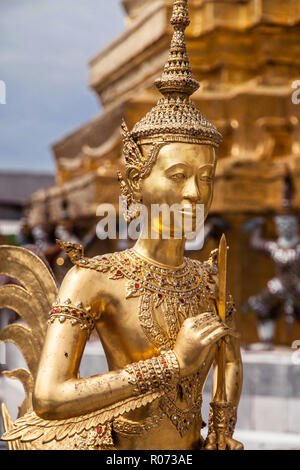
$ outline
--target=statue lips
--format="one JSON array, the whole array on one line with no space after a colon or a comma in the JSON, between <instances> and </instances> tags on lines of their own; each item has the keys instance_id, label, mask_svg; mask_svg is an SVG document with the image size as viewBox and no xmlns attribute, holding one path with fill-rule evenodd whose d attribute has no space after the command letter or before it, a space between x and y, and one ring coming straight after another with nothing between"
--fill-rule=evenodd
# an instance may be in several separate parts
<instances>
[{"instance_id":1,"label":"statue lips","mask_svg":"<svg viewBox=\"0 0 300 470\"><path fill-rule=\"evenodd\" d=\"M196 231L197 233L200 227L203 222L201 215L201 211L198 210L197 205L193 204L194 205L186 205L180 212L181 215L182 213L184 225L185 228L191 228L191 231Z\"/></svg>"},{"instance_id":2,"label":"statue lips","mask_svg":"<svg viewBox=\"0 0 300 470\"><path fill-rule=\"evenodd\" d=\"M197 214L197 206L201 205L199 204L186 204L186 202L183 206L181 211L179 212L182 213L184 215L189 216L195 218Z\"/></svg>"}]
</instances>

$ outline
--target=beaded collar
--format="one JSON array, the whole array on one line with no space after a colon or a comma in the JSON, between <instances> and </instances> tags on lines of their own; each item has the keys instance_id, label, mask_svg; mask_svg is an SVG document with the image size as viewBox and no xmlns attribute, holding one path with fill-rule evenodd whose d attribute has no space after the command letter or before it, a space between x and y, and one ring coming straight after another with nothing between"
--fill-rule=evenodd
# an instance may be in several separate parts
<instances>
[{"instance_id":1,"label":"beaded collar","mask_svg":"<svg viewBox=\"0 0 300 470\"><path fill-rule=\"evenodd\" d=\"M108 274L109 278L113 280L126 279L126 298L140 297L139 308L139 316L140 324L151 343L160 351L172 348L175 342L180 328L184 319L198 314L202 311L211 311L214 297L216 267L212 261L203 263L188 258L184 259L183 265L177 268L169 268L157 265L144 258L131 249L92 258L85 257L82 246L76 244L59 242L61 246L68 255L73 263L85 269L91 269ZM157 311L159 307L166 321L167 331L165 331L157 320Z\"/></svg>"}]
</instances>

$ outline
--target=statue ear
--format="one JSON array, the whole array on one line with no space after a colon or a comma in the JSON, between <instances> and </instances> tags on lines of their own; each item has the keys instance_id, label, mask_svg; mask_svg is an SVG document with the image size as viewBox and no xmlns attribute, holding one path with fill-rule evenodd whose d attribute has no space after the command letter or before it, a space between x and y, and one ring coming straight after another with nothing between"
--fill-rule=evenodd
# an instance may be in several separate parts
<instances>
[{"instance_id":1,"label":"statue ear","mask_svg":"<svg viewBox=\"0 0 300 470\"><path fill-rule=\"evenodd\" d=\"M128 169L126 173L126 178L131 192L133 196L133 198L136 202L140 202L142 199L142 195L140 182L141 178L139 169L132 167Z\"/></svg>"}]
</instances>

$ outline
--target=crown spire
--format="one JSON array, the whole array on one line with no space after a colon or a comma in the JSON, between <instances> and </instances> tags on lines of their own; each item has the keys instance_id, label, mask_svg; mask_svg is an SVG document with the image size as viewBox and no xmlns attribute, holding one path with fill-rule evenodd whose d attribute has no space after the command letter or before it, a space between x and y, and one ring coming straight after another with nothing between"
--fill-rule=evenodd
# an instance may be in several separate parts
<instances>
[{"instance_id":1,"label":"crown spire","mask_svg":"<svg viewBox=\"0 0 300 470\"><path fill-rule=\"evenodd\" d=\"M157 104L135 125L130 134L133 140L137 143L153 142L157 138L164 142L190 142L211 145L217 148L222 141L222 137L214 125L205 118L190 99L191 95L199 88L199 84L193 75L187 52L185 36L185 30L190 23L188 11L188 0L174 0L173 11L171 19L171 23L174 29L168 61L165 65L161 78L155 81L155 85L162 95Z\"/></svg>"},{"instance_id":2,"label":"crown spire","mask_svg":"<svg viewBox=\"0 0 300 470\"><path fill-rule=\"evenodd\" d=\"M199 88L199 84L193 75L186 47L185 31L190 23L188 8L188 0L174 0L173 11L170 23L174 29L168 61L165 65L161 78L156 80L155 85L164 96L171 93L190 96Z\"/></svg>"}]
</instances>

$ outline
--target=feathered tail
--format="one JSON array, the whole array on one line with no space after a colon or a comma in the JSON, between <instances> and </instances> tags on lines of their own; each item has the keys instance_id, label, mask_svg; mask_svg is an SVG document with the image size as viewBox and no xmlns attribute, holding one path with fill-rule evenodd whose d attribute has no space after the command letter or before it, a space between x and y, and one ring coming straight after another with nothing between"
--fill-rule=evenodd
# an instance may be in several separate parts
<instances>
[{"instance_id":1,"label":"feathered tail","mask_svg":"<svg viewBox=\"0 0 300 470\"><path fill-rule=\"evenodd\" d=\"M14 343L20 350L29 369L16 369L12 371L4 371L3 374L11 378L20 380L25 390L26 398L19 408L19 417L32 410L32 393L40 356L47 328L47 316L52 304L57 296L57 287L54 279L45 265L38 256L24 248L2 245L0 249L0 275L5 275L17 281L21 285L9 284L0 287L0 309L7 308L13 310L23 319L27 326L16 324L9 325L0 332L0 341ZM6 432L13 427L13 421L5 405L2 405L2 416ZM11 442L8 446L12 449L24 449L24 444Z\"/></svg>"},{"instance_id":2,"label":"feathered tail","mask_svg":"<svg viewBox=\"0 0 300 470\"><path fill-rule=\"evenodd\" d=\"M77 442L92 441L91 448L113 448L113 441L111 437L112 422L128 412L147 405L162 397L163 391L150 392L142 396L134 397L85 415L61 420L45 420L37 416L32 409L32 393L37 371L38 363L46 333L48 313L57 296L57 288L55 282L47 268L38 257L26 249L7 246L1 246L0 251L0 274L4 274L18 280L23 286L9 285L0 288L0 308L10 308L17 312L29 326L11 325L0 332L0 340L13 342L19 347L26 361L29 370L21 369L3 372L9 377L19 379L22 383L26 392L26 398L19 410L19 417L14 423L5 405L2 405L2 414L6 433L1 438L7 442L9 450L59 449L78 448ZM66 251L84 252L80 245L69 244L63 244Z\"/></svg>"}]
</instances>

